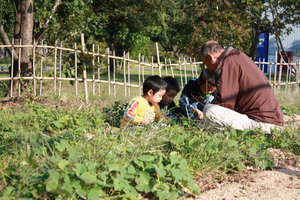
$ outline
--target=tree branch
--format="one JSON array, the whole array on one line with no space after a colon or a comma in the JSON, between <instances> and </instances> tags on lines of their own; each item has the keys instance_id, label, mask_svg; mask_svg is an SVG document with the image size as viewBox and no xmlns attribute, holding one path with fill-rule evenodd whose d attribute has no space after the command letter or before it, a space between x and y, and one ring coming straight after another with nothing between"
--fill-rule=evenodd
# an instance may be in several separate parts
<instances>
[{"instance_id":1,"label":"tree branch","mask_svg":"<svg viewBox=\"0 0 300 200\"><path fill-rule=\"evenodd\" d=\"M58 7L58 6L62 4L61 0L57 0L56 3L52 9L51 8L52 15L50 15L50 16L47 20L45 24L43 25L45 29L49 26L48 25L52 18Z\"/></svg>"},{"instance_id":2,"label":"tree branch","mask_svg":"<svg viewBox=\"0 0 300 200\"><path fill-rule=\"evenodd\" d=\"M1 22L0 23L0 35L1 39L5 46L6 45L11 45L11 44L7 35L5 31ZM18 60L18 56L15 52L14 50L14 54L13 56L14 60ZM12 52L10 48L7 48L8 51L11 56L12 56Z\"/></svg>"}]
</instances>

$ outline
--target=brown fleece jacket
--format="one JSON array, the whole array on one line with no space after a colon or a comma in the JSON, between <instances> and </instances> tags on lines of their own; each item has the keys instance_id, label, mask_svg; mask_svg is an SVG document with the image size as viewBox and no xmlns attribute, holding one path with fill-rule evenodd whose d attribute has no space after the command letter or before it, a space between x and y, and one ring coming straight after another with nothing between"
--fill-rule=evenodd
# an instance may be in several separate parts
<instances>
[{"instance_id":1,"label":"brown fleece jacket","mask_svg":"<svg viewBox=\"0 0 300 200\"><path fill-rule=\"evenodd\" d=\"M246 114L249 118L281 126L283 125L283 114L273 90L266 77L256 64L245 54L231 47L226 50L223 58L216 69L217 83L217 92L214 103L231 109L243 114Z\"/></svg>"}]
</instances>

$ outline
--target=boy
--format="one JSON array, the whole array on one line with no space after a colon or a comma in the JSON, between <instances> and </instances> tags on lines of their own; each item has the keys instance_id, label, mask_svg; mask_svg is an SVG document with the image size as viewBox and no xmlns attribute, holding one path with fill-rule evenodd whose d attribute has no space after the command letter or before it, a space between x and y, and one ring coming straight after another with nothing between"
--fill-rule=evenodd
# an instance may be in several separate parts
<instances>
[{"instance_id":1,"label":"boy","mask_svg":"<svg viewBox=\"0 0 300 200\"><path fill-rule=\"evenodd\" d=\"M176 107L176 105L173 101L177 94L181 89L177 80L174 78L170 76L168 76L164 78L164 80L167 84L166 92L162 98L162 100L159 104L160 108L164 113L166 117L171 118L176 120L176 116L178 118L180 118L183 114L180 107Z\"/></svg>"},{"instance_id":2,"label":"boy","mask_svg":"<svg viewBox=\"0 0 300 200\"><path fill-rule=\"evenodd\" d=\"M130 101L125 111L122 120L121 118L121 123L120 128L122 129L129 125L151 125L152 122L158 122L164 117L161 113L158 104L161 100L166 91L167 84L161 77L154 75L156 76L150 76L144 81L143 86L143 96L136 97Z\"/></svg>"},{"instance_id":3,"label":"boy","mask_svg":"<svg viewBox=\"0 0 300 200\"><path fill-rule=\"evenodd\" d=\"M212 94L216 89L215 75L216 74L208 69L204 69L201 73L199 77L191 80L186 84L183 90L181 95L179 104L185 116L194 119L202 120L203 118L203 109L205 105L205 104L210 103L213 99L214 98Z\"/></svg>"}]
</instances>

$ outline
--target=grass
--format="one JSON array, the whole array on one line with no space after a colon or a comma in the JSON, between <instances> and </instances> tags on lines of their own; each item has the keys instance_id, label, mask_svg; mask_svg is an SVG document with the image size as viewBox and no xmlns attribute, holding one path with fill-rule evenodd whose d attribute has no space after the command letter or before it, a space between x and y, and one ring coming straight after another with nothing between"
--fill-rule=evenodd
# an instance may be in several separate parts
<instances>
[{"instance_id":1,"label":"grass","mask_svg":"<svg viewBox=\"0 0 300 200\"><path fill-rule=\"evenodd\" d=\"M258 166L262 169L272 168L273 164L269 159L268 147L272 147L300 154L300 146L299 129L289 129L281 131L275 131L270 135L257 131L246 130L242 131L234 130L222 131L209 127L201 129L192 121L185 120L181 123L171 123L169 127L159 123L151 128L137 129L123 132L118 129L120 119L128 101L129 97L119 100L106 96L104 92L99 96L90 95L90 103L86 106L82 101L82 95L76 98L65 89L60 97L53 95L53 90L46 90L41 97L36 97L25 95L18 99L5 101L2 105L0 116L0 137L1 141L0 150L3 160L0 164L1 189L0 194L2 199L37 198L71 198L76 199L88 197L92 199L101 194L105 199L114 198L137 199L139 195L154 195L161 199L174 199L184 194L178 182L183 182L185 186L195 193L199 193L199 188L191 181L194 173L194 179L211 175L220 180L224 179L228 174L237 172L249 165ZM298 93L295 89L275 91L281 105L287 108L299 108ZM290 114L295 114L295 109L289 109ZM140 187L147 182L150 186ZM186 174L185 179L179 174Z\"/></svg>"}]
</instances>

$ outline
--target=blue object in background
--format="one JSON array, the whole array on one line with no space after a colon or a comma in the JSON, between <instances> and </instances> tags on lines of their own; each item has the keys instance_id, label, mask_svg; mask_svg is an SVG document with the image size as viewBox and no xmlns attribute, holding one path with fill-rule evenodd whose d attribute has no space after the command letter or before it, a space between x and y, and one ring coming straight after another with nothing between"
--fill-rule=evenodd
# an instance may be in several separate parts
<instances>
[{"instance_id":1,"label":"blue object in background","mask_svg":"<svg viewBox=\"0 0 300 200\"><path fill-rule=\"evenodd\" d=\"M261 33L259 37L259 42L257 46L257 51L256 49L257 55L255 61L258 62L260 58L261 63L263 60L264 59L267 63L268 61L268 49L269 39L269 35L266 33ZM264 73L267 73L268 67L268 65L264 64L266 65L260 65L261 71L264 67Z\"/></svg>"}]
</instances>

